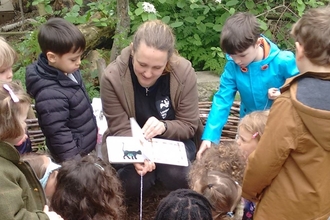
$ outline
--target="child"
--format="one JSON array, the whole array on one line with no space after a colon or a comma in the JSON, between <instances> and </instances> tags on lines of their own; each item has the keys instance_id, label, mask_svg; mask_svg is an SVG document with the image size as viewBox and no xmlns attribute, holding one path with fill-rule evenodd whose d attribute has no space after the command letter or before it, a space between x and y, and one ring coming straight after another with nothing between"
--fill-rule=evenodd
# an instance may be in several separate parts
<instances>
[{"instance_id":1,"label":"child","mask_svg":"<svg viewBox=\"0 0 330 220\"><path fill-rule=\"evenodd\" d=\"M6 82L10 82L13 80L13 76L12 67L15 62L17 59L17 54L13 48L6 42L4 38L0 37L0 81ZM21 145L17 146L16 147L18 151L22 154L23 153L31 152L32 151L31 142L29 138L27 138ZM34 113L32 108L30 106L28 114L28 118L35 118Z\"/></svg>"},{"instance_id":2,"label":"child","mask_svg":"<svg viewBox=\"0 0 330 220\"><path fill-rule=\"evenodd\" d=\"M48 208L46 205L46 200L40 183L35 176L30 166L26 163L20 160L19 152L15 149L14 145L18 145L25 141L26 137L25 131L26 127L25 121L30 104L30 99L20 86L14 83L6 82L0 82L0 154L0 187L1 191L0 202L0 213L1 219L7 220L8 219L63 219L54 212L48 212Z\"/></svg>"},{"instance_id":3,"label":"child","mask_svg":"<svg viewBox=\"0 0 330 220\"><path fill-rule=\"evenodd\" d=\"M164 198L160 202L157 208L155 220L176 220L189 219L208 220L212 220L212 215L211 213L212 209L211 205L207 199L202 195L190 189L178 189L171 192Z\"/></svg>"},{"instance_id":4,"label":"child","mask_svg":"<svg viewBox=\"0 0 330 220\"><path fill-rule=\"evenodd\" d=\"M30 152L32 153L24 154L22 156L22 160L29 163L30 167L31 166L40 182L43 188L48 202L50 201L53 194L54 194L56 183L56 177L58 173L58 169L62 166L53 162L49 156L41 154Z\"/></svg>"},{"instance_id":5,"label":"child","mask_svg":"<svg viewBox=\"0 0 330 220\"><path fill-rule=\"evenodd\" d=\"M254 220L263 219L327 219L330 215L330 177L329 173L330 159L330 138L329 134L330 104L330 97L328 93L330 86L330 7L309 9L292 28L292 34L295 40L296 52L296 62L301 74L288 82L282 89L282 95L278 97L271 108L264 133L256 149L249 157L243 184L243 197L258 202L254 216Z\"/></svg>"},{"instance_id":6,"label":"child","mask_svg":"<svg viewBox=\"0 0 330 220\"><path fill-rule=\"evenodd\" d=\"M121 220L125 219L126 209L124 205L122 188L120 181L117 177L115 171L110 164L103 161L95 156L88 155L78 160L73 160L64 162L58 173L55 191L52 198L51 205L54 211L58 212L66 220L86 219L97 220L107 220L105 219Z\"/></svg>"},{"instance_id":7,"label":"child","mask_svg":"<svg viewBox=\"0 0 330 220\"><path fill-rule=\"evenodd\" d=\"M35 106L38 116L40 126L46 138L46 144L56 162L62 162L71 158L83 156L88 154L96 148L97 128L96 121L90 101L83 83L79 68L81 61L81 56L85 48L86 43L84 37L77 27L61 18L53 18L42 25L38 34L38 41L42 52L36 62L28 66L26 72L26 84L28 93L35 99Z\"/></svg>"},{"instance_id":8,"label":"child","mask_svg":"<svg viewBox=\"0 0 330 220\"><path fill-rule=\"evenodd\" d=\"M235 219L241 219L243 210L242 204L238 204L240 200L241 189L235 182L240 183L242 182L245 165L245 160L242 152L238 147L235 142L229 143L231 142L214 147L211 147L200 160L194 161L188 176L189 184L190 188L195 190L201 193L208 198L214 208L214 219L226 219L227 212L232 212L237 205L241 205L235 210ZM227 191L227 187L234 189L227 197L231 198L235 201L225 200L223 196L224 191ZM211 191L207 188L210 184L214 186ZM227 175L230 177L231 181L230 181L222 176ZM235 185L231 184L235 183Z\"/></svg>"},{"instance_id":9,"label":"child","mask_svg":"<svg viewBox=\"0 0 330 220\"><path fill-rule=\"evenodd\" d=\"M269 112L269 110L265 110L267 111L255 111L248 114L243 117L238 126L238 135L237 142L238 146L242 149L245 154L246 158L254 151L264 131L266 124Z\"/></svg>"},{"instance_id":10,"label":"child","mask_svg":"<svg viewBox=\"0 0 330 220\"><path fill-rule=\"evenodd\" d=\"M221 78L219 91L214 95L212 105L202 137L202 143L196 157L200 159L204 151L211 146L211 142L218 143L220 139L223 127L226 122L237 91L239 92L241 99L240 118L253 111L269 109L275 99L280 93L278 88L282 86L287 78L290 78L298 73L293 53L288 51L281 51L277 46L264 36L260 34L260 26L256 17L251 14L239 12L228 18L224 25L221 33L220 46L225 53L228 60Z\"/></svg>"},{"instance_id":11,"label":"child","mask_svg":"<svg viewBox=\"0 0 330 220\"><path fill-rule=\"evenodd\" d=\"M237 143L240 148L244 152L246 160L250 154L255 150L260 139L264 131L269 113L269 109L265 111L255 111L244 116L240 122L238 126L238 134ZM249 220L253 219L253 216L255 208L255 203L244 198L244 209L243 220Z\"/></svg>"},{"instance_id":12,"label":"child","mask_svg":"<svg viewBox=\"0 0 330 220\"><path fill-rule=\"evenodd\" d=\"M213 214L213 220L222 220L229 219L234 216L233 213L241 201L241 196L242 190L240 185L236 182L228 175L224 173L218 171L212 170L213 171L208 171L206 175L202 177L200 183L200 187L195 186L194 190L199 193L205 196L210 202L213 208L212 216ZM235 212L235 219L241 220L243 213Z\"/></svg>"}]
</instances>

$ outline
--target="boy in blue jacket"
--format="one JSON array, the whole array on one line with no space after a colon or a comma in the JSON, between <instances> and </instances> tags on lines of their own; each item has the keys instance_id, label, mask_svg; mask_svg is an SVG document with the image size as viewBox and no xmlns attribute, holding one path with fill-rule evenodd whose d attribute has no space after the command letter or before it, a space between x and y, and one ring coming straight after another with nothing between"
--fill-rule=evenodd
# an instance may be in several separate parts
<instances>
[{"instance_id":1,"label":"boy in blue jacket","mask_svg":"<svg viewBox=\"0 0 330 220\"><path fill-rule=\"evenodd\" d=\"M214 96L212 105L202 137L202 143L197 154L197 159L200 159L204 151L211 146L211 142L218 144L220 139L223 127L227 121L234 98L237 91L239 92L241 99L240 118L253 111L258 110L265 110L270 108L275 98L280 95L279 89L284 83L286 79L298 74L298 70L295 63L295 58L293 53L288 51L282 51L273 43L261 34L259 24L256 17L252 14L239 12L228 18L223 27L220 40L220 46L226 54L227 62L223 73L220 79L220 88Z\"/></svg>"},{"instance_id":2,"label":"boy in blue jacket","mask_svg":"<svg viewBox=\"0 0 330 220\"><path fill-rule=\"evenodd\" d=\"M83 156L88 154L95 149L97 136L97 126L90 100L82 80L79 68L81 61L81 57L86 45L85 39L83 35L77 27L61 18L53 18L41 26L38 35L38 42L42 51L37 61L27 67L26 74L26 85L27 91L35 100L35 106L40 126L46 138L46 144L56 162L60 163L71 158Z\"/></svg>"}]
</instances>

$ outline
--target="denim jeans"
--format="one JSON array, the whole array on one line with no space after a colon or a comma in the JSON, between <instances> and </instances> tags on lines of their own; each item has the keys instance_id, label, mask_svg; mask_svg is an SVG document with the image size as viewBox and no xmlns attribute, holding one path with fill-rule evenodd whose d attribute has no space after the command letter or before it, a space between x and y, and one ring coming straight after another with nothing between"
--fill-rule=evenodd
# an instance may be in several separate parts
<instances>
[{"instance_id":1,"label":"denim jeans","mask_svg":"<svg viewBox=\"0 0 330 220\"><path fill-rule=\"evenodd\" d=\"M193 141L189 139L190 140L182 141L185 145L188 161L188 167L174 165L162 164L156 163L156 169L151 172L146 173L143 177L143 192L148 191L155 183L157 179L169 190L175 190L181 188L188 188L188 184L187 177L190 167L191 163L195 158L196 152L196 147ZM137 197L140 193L140 186L141 176L137 173L133 164L122 165L114 164L113 166L117 171L118 175L122 182L126 197Z\"/></svg>"}]
</instances>

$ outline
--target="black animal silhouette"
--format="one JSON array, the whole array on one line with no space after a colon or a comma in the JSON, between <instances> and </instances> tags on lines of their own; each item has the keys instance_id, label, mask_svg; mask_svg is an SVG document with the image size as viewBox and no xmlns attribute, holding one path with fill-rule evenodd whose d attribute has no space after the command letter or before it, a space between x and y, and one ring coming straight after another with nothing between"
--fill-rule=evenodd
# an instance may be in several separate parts
<instances>
[{"instance_id":1,"label":"black animal silhouette","mask_svg":"<svg viewBox=\"0 0 330 220\"><path fill-rule=\"evenodd\" d=\"M124 143L122 143L122 149L124 154L123 157L124 160L126 156L128 159L137 159L137 155L142 155L142 154L141 150L136 151L132 151L126 150L124 148Z\"/></svg>"}]
</instances>

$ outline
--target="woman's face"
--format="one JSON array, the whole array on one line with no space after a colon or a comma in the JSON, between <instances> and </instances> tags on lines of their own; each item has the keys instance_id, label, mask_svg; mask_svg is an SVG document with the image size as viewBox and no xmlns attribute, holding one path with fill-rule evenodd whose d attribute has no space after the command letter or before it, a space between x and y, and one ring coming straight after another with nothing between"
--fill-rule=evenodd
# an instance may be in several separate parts
<instances>
[{"instance_id":1,"label":"woman's face","mask_svg":"<svg viewBox=\"0 0 330 220\"><path fill-rule=\"evenodd\" d=\"M143 87L149 87L155 84L158 78L162 75L168 61L168 52L159 50L152 47L149 47L142 41L136 51L133 51L133 67L139 83Z\"/></svg>"},{"instance_id":2,"label":"woman's face","mask_svg":"<svg viewBox=\"0 0 330 220\"><path fill-rule=\"evenodd\" d=\"M241 127L239 127L238 130L238 136L237 143L239 146L243 151L247 157L256 149L258 142L257 138L254 138L252 133L247 131L245 128Z\"/></svg>"}]
</instances>

